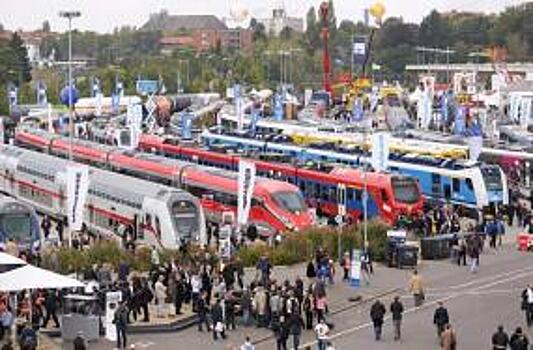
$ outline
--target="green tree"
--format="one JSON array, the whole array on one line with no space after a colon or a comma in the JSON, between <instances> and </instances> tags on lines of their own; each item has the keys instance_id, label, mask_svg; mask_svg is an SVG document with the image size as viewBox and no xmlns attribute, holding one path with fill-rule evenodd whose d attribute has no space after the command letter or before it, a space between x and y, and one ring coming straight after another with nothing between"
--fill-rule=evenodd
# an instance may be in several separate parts
<instances>
[{"instance_id":1,"label":"green tree","mask_svg":"<svg viewBox=\"0 0 533 350\"><path fill-rule=\"evenodd\" d=\"M319 37L320 30L320 26L317 21L317 17L315 8L311 7L308 11L306 17L306 30L304 35L304 39L306 47L307 47L308 51L313 51L319 47L320 43L320 35Z\"/></svg>"},{"instance_id":2,"label":"green tree","mask_svg":"<svg viewBox=\"0 0 533 350\"><path fill-rule=\"evenodd\" d=\"M420 43L425 46L432 47L439 47L443 48L449 46L450 46L452 37L451 27L446 19L442 17L438 11L434 10L428 15L424 18L420 26Z\"/></svg>"},{"instance_id":3,"label":"green tree","mask_svg":"<svg viewBox=\"0 0 533 350\"><path fill-rule=\"evenodd\" d=\"M8 70L12 70L17 77L16 81L20 84L31 81L31 68L28 57L27 50L22 40L18 34L14 33L11 38L9 42L9 49L11 54L13 55L10 64L7 66Z\"/></svg>"}]
</instances>

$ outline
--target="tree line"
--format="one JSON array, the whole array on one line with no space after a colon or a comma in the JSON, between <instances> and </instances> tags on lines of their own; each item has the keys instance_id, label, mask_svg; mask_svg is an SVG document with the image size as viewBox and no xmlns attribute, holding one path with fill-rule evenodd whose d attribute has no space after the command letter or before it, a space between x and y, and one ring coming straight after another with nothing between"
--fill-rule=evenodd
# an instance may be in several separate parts
<instances>
[{"instance_id":1,"label":"tree line","mask_svg":"<svg viewBox=\"0 0 533 350\"><path fill-rule=\"evenodd\" d=\"M301 33L285 28L278 37L268 35L264 26L255 20L250 22L254 43L253 48L246 52L222 48L218 45L202 53L186 47L175 50L169 55L162 55L159 42L164 33L156 31L146 31L128 26L116 29L111 33L102 33L73 31L73 57L91 60L91 66L74 69L78 86L84 96L89 94L90 76L97 76L103 84L104 94L109 95L117 77L125 83L126 93L134 93L134 81L139 77L163 80L168 92L175 92L179 86L188 91L223 90L236 81L246 82L258 88L275 86L282 80L299 88L319 88L322 80L322 23L317 8L311 7L306 14L306 31ZM498 14L457 12L441 13L432 10L419 24L406 22L400 17L389 17L375 30L361 22L348 20L337 21L333 1L326 22L330 31L330 48L334 78L353 69L357 75L361 67L352 66L351 45L353 36L375 33L369 62L382 67L376 73L380 79L405 79L404 69L407 64L444 62L445 56L416 53L418 46L455 50L449 58L451 63L472 60L471 53L484 51L491 46L506 47L508 61L528 61L533 55L533 2L511 7ZM30 67L23 44L17 34L9 40L0 40L0 101L0 111L5 113L7 98L5 98L7 85L11 82L21 86L21 103L34 102L34 80L43 80L48 87L50 100L56 104L58 92L66 81L65 67ZM66 60L68 53L68 34L64 33L44 39L40 48L42 57L55 53L55 60ZM49 22L42 25L49 31Z\"/></svg>"}]
</instances>

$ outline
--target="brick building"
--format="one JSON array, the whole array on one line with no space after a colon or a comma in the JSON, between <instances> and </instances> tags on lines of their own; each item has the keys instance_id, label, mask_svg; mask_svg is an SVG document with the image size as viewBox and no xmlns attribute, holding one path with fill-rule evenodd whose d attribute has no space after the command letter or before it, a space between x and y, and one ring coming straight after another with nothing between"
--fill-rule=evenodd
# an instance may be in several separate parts
<instances>
[{"instance_id":1,"label":"brick building","mask_svg":"<svg viewBox=\"0 0 533 350\"><path fill-rule=\"evenodd\" d=\"M142 26L140 30L153 31L162 31L162 36L160 42L163 54L170 54L176 49L187 47L192 48L198 51L203 51L220 46L222 49L239 50L248 50L252 45L252 31L248 29L229 29L223 21L212 15L170 15L164 11L159 13L151 15L147 23Z\"/></svg>"}]
</instances>

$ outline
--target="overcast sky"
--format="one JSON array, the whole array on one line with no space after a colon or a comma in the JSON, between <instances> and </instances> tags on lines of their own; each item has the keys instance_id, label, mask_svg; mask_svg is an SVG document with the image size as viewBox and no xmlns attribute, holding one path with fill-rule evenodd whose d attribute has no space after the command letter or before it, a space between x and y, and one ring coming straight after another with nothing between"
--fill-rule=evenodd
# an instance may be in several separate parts
<instances>
[{"instance_id":1,"label":"overcast sky","mask_svg":"<svg viewBox=\"0 0 533 350\"><path fill-rule=\"evenodd\" d=\"M303 17L308 9L312 4L316 7L320 4L321 0L0 0L0 22L8 29L35 29L40 28L43 21L49 19L53 31L63 31L66 27L66 21L58 17L58 11L76 9L82 11L82 18L76 19L73 25L84 30L94 30L100 32L111 32L116 26L129 25L141 26L151 12L157 12L161 9L167 9L170 14L212 14L222 17L228 17L231 8L237 3L242 7L247 9L253 17L268 17L273 6L283 3L289 15ZM501 10L507 6L523 2L525 0L383 0L387 10L386 16L400 16L409 21L418 21L432 9L436 8L441 11L462 10L492 12ZM347 18L354 20L362 19L363 9L372 4L373 0L334 0L337 17L341 19Z\"/></svg>"}]
</instances>

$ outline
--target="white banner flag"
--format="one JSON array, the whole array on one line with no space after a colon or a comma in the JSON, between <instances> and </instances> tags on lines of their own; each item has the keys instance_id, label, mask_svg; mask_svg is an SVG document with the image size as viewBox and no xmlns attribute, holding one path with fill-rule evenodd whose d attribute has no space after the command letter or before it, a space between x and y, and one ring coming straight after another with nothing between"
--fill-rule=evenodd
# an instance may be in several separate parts
<instances>
[{"instance_id":1,"label":"white banner flag","mask_svg":"<svg viewBox=\"0 0 533 350\"><path fill-rule=\"evenodd\" d=\"M480 136L476 136L472 137L468 137L467 140L468 146L469 148L470 160L476 163L481 153L482 148L483 144L483 138Z\"/></svg>"},{"instance_id":2,"label":"white banner flag","mask_svg":"<svg viewBox=\"0 0 533 350\"><path fill-rule=\"evenodd\" d=\"M238 203L237 223L240 225L244 225L247 223L250 210L252 197L255 183L255 179L256 171L254 163L246 162L241 159L239 163L238 192Z\"/></svg>"},{"instance_id":3,"label":"white banner flag","mask_svg":"<svg viewBox=\"0 0 533 350\"><path fill-rule=\"evenodd\" d=\"M83 221L83 213L89 185L88 167L83 165L72 165L67 167L67 213L69 229L72 231L76 231L81 230Z\"/></svg>"},{"instance_id":4,"label":"white banner flag","mask_svg":"<svg viewBox=\"0 0 533 350\"><path fill-rule=\"evenodd\" d=\"M373 168L377 171L383 171L388 169L389 148L389 144L390 134L382 132L372 134L372 154L371 163Z\"/></svg>"},{"instance_id":5,"label":"white banner flag","mask_svg":"<svg viewBox=\"0 0 533 350\"><path fill-rule=\"evenodd\" d=\"M118 291L119 292L106 292L106 310L104 322L105 338L110 341L116 341L117 339L116 325L113 323L115 311L117 310L120 301L122 301L122 292Z\"/></svg>"}]
</instances>

